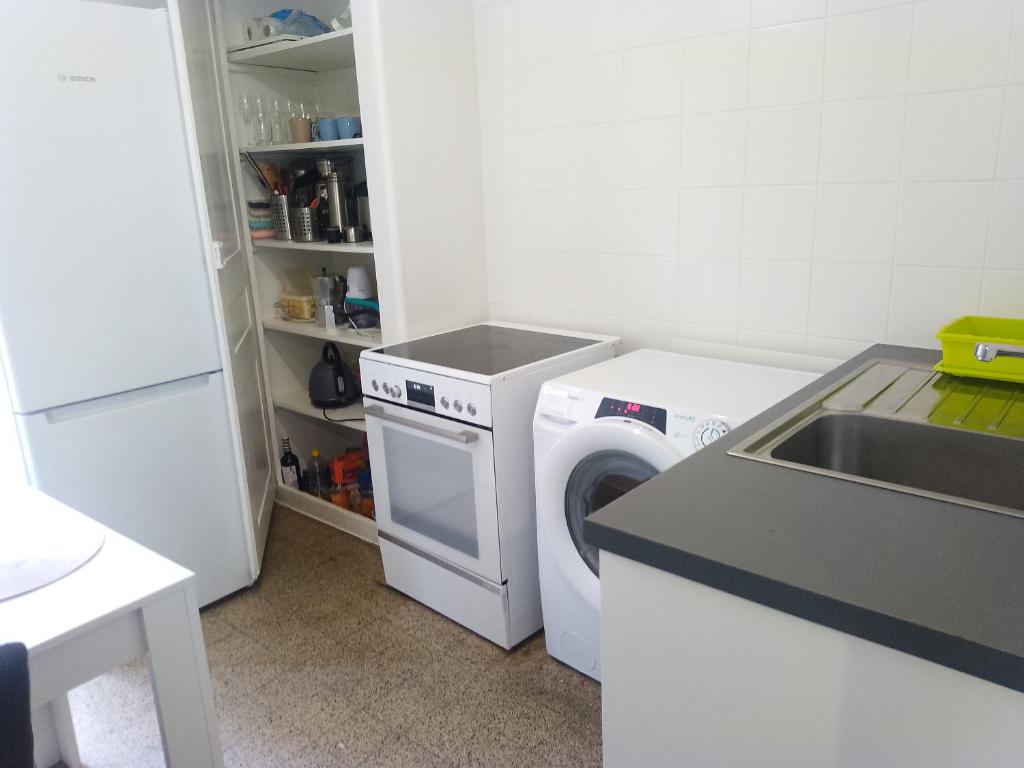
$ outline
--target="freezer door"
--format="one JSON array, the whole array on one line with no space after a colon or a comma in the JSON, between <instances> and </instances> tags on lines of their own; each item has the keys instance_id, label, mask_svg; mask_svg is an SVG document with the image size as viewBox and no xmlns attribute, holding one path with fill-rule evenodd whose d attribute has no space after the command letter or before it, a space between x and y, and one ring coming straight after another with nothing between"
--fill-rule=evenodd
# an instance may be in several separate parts
<instances>
[{"instance_id":1,"label":"freezer door","mask_svg":"<svg viewBox=\"0 0 1024 768\"><path fill-rule=\"evenodd\" d=\"M253 576L230 434L223 375L215 373L16 418L32 484L44 492L134 540L196 572L200 604L205 604L251 584Z\"/></svg>"},{"instance_id":2,"label":"freezer door","mask_svg":"<svg viewBox=\"0 0 1024 768\"><path fill-rule=\"evenodd\" d=\"M2 4L8 29L46 30L47 45L35 34L11 34L5 60L17 63L16 70L0 80L0 135L11 139L0 144L0 209L3 213L4 245L0 250L0 351L5 352L14 410L27 413L221 369L209 282L167 12L96 2L11 0Z\"/></svg>"}]
</instances>

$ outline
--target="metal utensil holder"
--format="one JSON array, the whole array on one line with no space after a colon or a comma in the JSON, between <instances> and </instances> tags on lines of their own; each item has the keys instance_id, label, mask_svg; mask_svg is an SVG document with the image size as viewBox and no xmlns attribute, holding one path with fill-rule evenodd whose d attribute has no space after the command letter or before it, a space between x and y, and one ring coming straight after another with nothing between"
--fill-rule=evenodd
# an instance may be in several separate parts
<instances>
[{"instance_id":1,"label":"metal utensil holder","mask_svg":"<svg viewBox=\"0 0 1024 768\"><path fill-rule=\"evenodd\" d=\"M287 196L280 194L274 194L271 200L271 212L275 240L292 240L292 233L289 218L289 210Z\"/></svg>"},{"instance_id":2,"label":"metal utensil holder","mask_svg":"<svg viewBox=\"0 0 1024 768\"><path fill-rule=\"evenodd\" d=\"M313 242L321 239L319 225L315 210L309 207L290 207L289 212L292 239L299 242Z\"/></svg>"}]
</instances>

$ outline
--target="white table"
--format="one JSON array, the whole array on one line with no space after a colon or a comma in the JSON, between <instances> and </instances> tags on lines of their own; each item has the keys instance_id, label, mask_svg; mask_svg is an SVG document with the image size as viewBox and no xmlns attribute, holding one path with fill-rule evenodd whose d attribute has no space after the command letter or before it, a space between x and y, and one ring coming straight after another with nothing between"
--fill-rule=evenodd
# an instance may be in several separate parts
<instances>
[{"instance_id":1,"label":"white table","mask_svg":"<svg viewBox=\"0 0 1024 768\"><path fill-rule=\"evenodd\" d=\"M78 768L80 763L66 691L110 669L146 653L167 764L176 768L221 768L223 762L207 662L198 611L194 574L105 527L105 542L94 558L67 576L40 589L0 602L0 642L22 641L28 648L33 729L36 742L35 759L38 766L49 766L61 759L71 768ZM0 488L1 508L51 518L54 525L85 517L30 487Z\"/></svg>"}]
</instances>

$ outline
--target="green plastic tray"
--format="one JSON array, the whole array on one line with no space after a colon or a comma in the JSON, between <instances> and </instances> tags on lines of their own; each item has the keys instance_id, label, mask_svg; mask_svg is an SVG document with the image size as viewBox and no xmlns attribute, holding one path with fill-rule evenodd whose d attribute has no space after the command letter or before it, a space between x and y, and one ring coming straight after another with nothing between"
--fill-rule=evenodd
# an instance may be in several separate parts
<instances>
[{"instance_id":1,"label":"green plastic tray","mask_svg":"<svg viewBox=\"0 0 1024 768\"><path fill-rule=\"evenodd\" d=\"M935 365L935 370L952 375L1020 383L1024 383L1024 357L1001 354L989 362L979 361L975 355L976 344L981 343L1014 347L1024 350L1024 319L997 318L981 316L964 316L939 329L937 336L941 343L943 359Z\"/></svg>"}]
</instances>

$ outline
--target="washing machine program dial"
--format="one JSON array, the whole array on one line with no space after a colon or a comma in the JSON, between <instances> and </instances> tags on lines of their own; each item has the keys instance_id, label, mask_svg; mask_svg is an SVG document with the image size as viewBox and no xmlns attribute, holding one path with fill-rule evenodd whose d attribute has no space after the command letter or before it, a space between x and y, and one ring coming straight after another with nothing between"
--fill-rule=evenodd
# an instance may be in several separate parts
<instances>
[{"instance_id":1,"label":"washing machine program dial","mask_svg":"<svg viewBox=\"0 0 1024 768\"><path fill-rule=\"evenodd\" d=\"M694 447L699 450L726 435L729 431L728 425L721 421L716 419L711 419L700 423L693 432Z\"/></svg>"}]
</instances>

